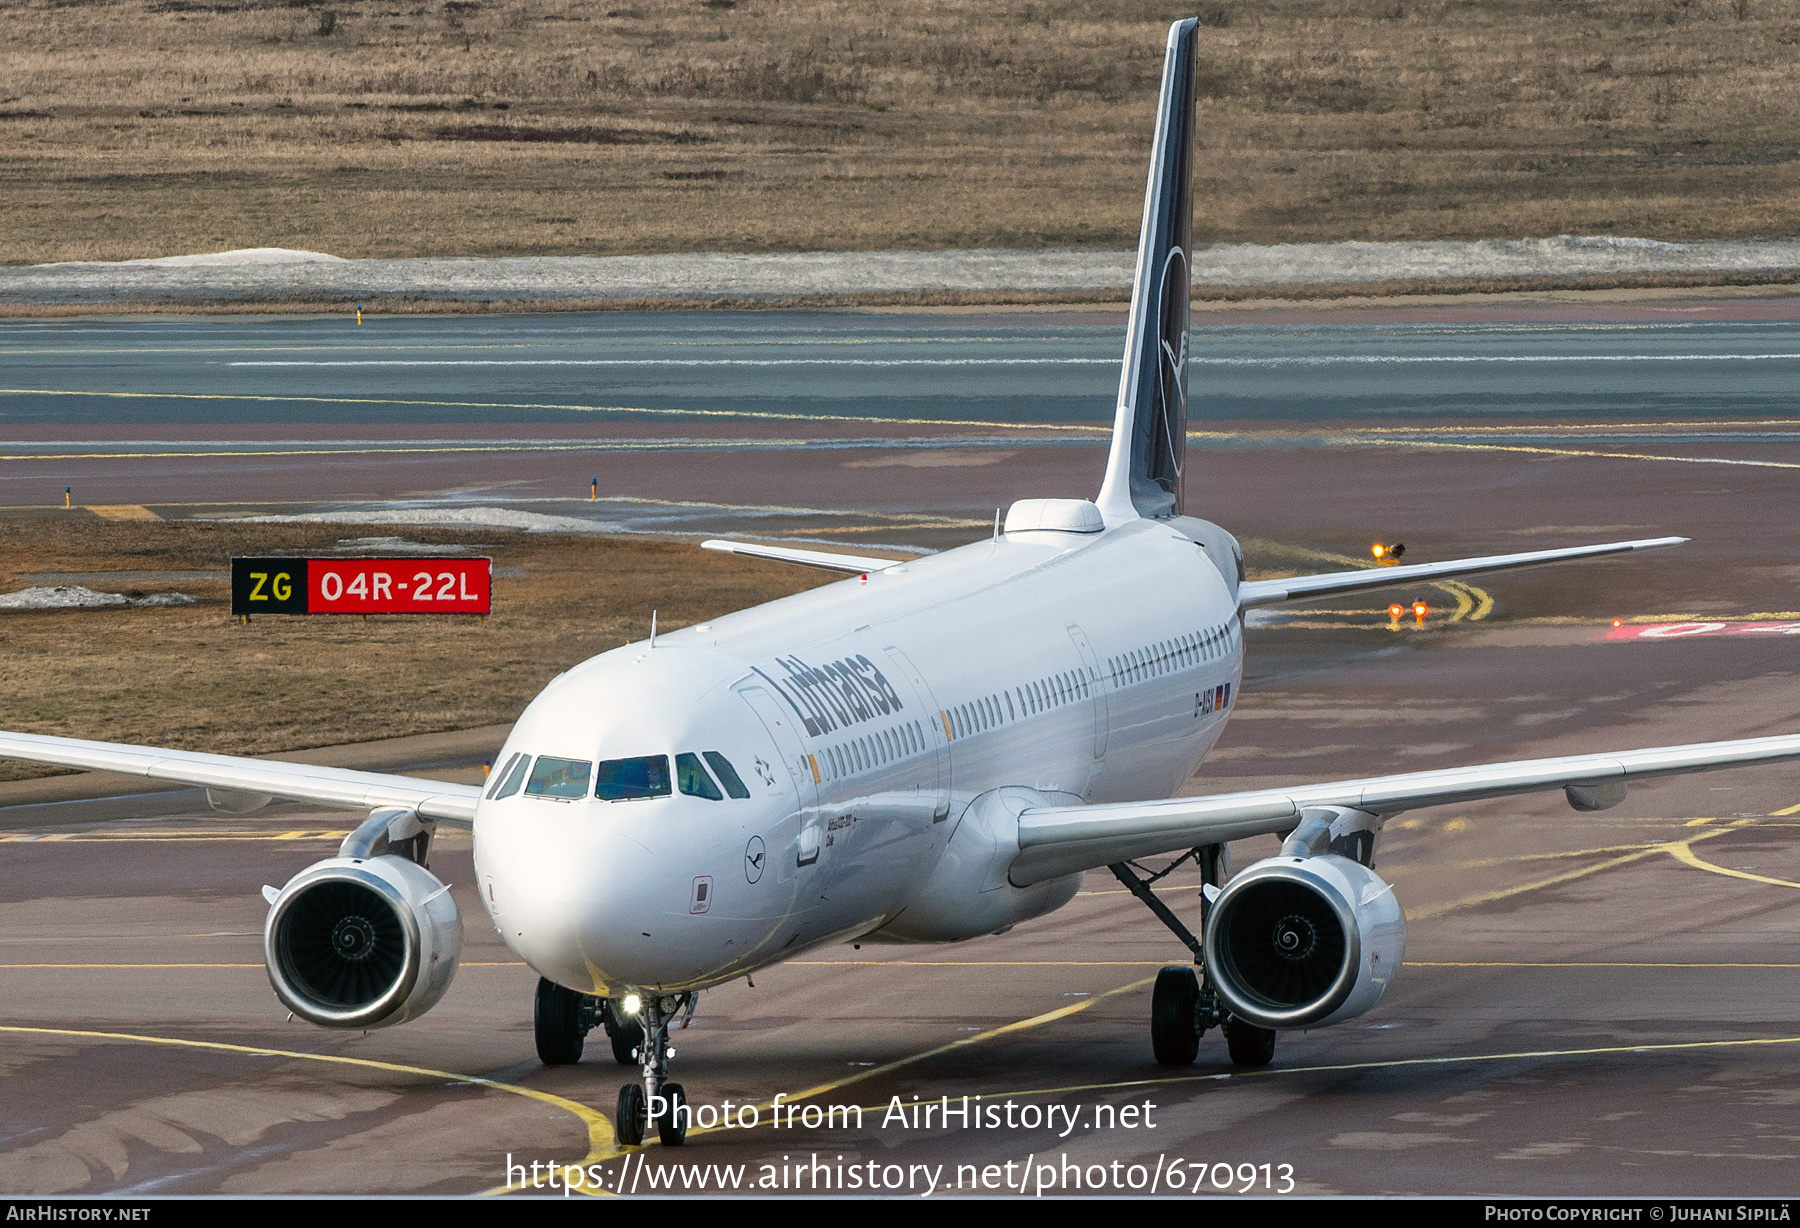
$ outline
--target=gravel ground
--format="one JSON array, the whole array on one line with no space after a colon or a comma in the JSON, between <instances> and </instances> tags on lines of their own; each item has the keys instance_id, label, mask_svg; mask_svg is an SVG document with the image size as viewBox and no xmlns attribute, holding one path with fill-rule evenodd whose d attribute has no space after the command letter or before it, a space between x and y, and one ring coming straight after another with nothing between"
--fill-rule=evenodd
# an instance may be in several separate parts
<instances>
[{"instance_id":1,"label":"gravel ground","mask_svg":"<svg viewBox=\"0 0 1800 1228\"><path fill-rule=\"evenodd\" d=\"M818 296L946 291L1124 291L1131 283L1133 253L1121 250L960 251L763 254L706 253L607 257L344 259L321 253L254 248L246 251L117 263L88 262L0 268L0 304L134 303L215 300L404 298L537 301L742 298L780 300ZM1667 243L1631 238L1563 236L1550 239L1270 245L1218 244L1194 253L1194 284L1232 287L1347 284L1444 279L1770 273L1800 268L1800 239Z\"/></svg>"}]
</instances>

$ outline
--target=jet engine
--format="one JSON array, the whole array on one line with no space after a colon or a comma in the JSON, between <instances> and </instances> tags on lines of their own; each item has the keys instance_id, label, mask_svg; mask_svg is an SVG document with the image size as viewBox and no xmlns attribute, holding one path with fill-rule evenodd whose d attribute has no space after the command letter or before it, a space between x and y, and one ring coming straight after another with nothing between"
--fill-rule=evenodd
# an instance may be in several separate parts
<instances>
[{"instance_id":1,"label":"jet engine","mask_svg":"<svg viewBox=\"0 0 1800 1228\"><path fill-rule=\"evenodd\" d=\"M1404 918L1391 887L1360 862L1336 854L1313 856L1279 856L1257 863L1233 878L1214 900L1203 943L1206 965L1217 993L1233 1015L1262 1028L1296 1028L1332 1024L1358 1016L1374 1007L1403 962Z\"/></svg>"},{"instance_id":2,"label":"jet engine","mask_svg":"<svg viewBox=\"0 0 1800 1228\"><path fill-rule=\"evenodd\" d=\"M280 889L263 888L271 906L265 925L265 957L270 980L279 999L297 1015L322 1026L366 1029L394 1025L422 1015L442 997L455 975L462 937L461 922L447 886L405 853L423 854L429 835L415 815L383 811L347 839L337 856L308 867ZM411 833L389 839L391 830Z\"/></svg>"}]
</instances>

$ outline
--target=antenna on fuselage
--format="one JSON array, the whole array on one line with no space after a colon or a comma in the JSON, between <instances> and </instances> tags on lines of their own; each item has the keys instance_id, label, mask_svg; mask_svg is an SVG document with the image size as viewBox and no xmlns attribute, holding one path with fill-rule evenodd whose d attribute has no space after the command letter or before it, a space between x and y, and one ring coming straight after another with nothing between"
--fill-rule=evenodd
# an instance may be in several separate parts
<instances>
[{"instance_id":1,"label":"antenna on fuselage","mask_svg":"<svg viewBox=\"0 0 1800 1228\"><path fill-rule=\"evenodd\" d=\"M657 630L657 611L653 610L648 646L652 651L655 646Z\"/></svg>"}]
</instances>

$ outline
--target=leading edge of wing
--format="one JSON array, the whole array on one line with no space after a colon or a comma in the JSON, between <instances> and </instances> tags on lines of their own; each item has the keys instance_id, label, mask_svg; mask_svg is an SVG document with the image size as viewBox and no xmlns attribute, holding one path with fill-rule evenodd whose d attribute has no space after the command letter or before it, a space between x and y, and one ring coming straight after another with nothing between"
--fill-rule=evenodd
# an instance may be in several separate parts
<instances>
[{"instance_id":1,"label":"leading edge of wing","mask_svg":"<svg viewBox=\"0 0 1800 1228\"><path fill-rule=\"evenodd\" d=\"M416 811L422 817L461 824L471 824L481 787L402 776L259 759L0 731L0 758L19 759L78 769L112 771L183 784L352 809L398 806Z\"/></svg>"},{"instance_id":2,"label":"leading edge of wing","mask_svg":"<svg viewBox=\"0 0 1800 1228\"><path fill-rule=\"evenodd\" d=\"M1319 595L1345 593L1484 572L1669 546L1690 541L1683 537L1666 537L1420 564L1374 568L1271 580L1240 582L1238 591L1240 607L1246 608Z\"/></svg>"},{"instance_id":3,"label":"leading edge of wing","mask_svg":"<svg viewBox=\"0 0 1800 1228\"><path fill-rule=\"evenodd\" d=\"M1019 887L1123 860L1292 829L1307 807L1339 805L1387 816L1411 809L1582 785L1596 785L1800 758L1800 734L1529 760L1220 795L1026 810L1019 816L1018 841L1021 851L1010 866L1009 879Z\"/></svg>"},{"instance_id":4,"label":"leading edge of wing","mask_svg":"<svg viewBox=\"0 0 1800 1228\"><path fill-rule=\"evenodd\" d=\"M702 549L766 559L839 572L864 573L878 572L904 564L909 560L875 558L812 550L714 539L701 542Z\"/></svg>"}]
</instances>

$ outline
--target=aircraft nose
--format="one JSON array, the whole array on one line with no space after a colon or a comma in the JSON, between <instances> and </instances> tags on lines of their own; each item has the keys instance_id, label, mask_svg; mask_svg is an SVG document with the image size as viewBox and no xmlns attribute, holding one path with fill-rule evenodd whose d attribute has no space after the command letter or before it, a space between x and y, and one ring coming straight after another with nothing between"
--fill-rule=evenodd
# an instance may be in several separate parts
<instances>
[{"instance_id":1,"label":"aircraft nose","mask_svg":"<svg viewBox=\"0 0 1800 1228\"><path fill-rule=\"evenodd\" d=\"M540 973L559 983L604 995L621 985L653 983L653 910L645 895L658 878L658 858L648 847L620 831L600 829L575 815L521 818L494 832L478 827L477 847L484 901L506 943Z\"/></svg>"}]
</instances>

